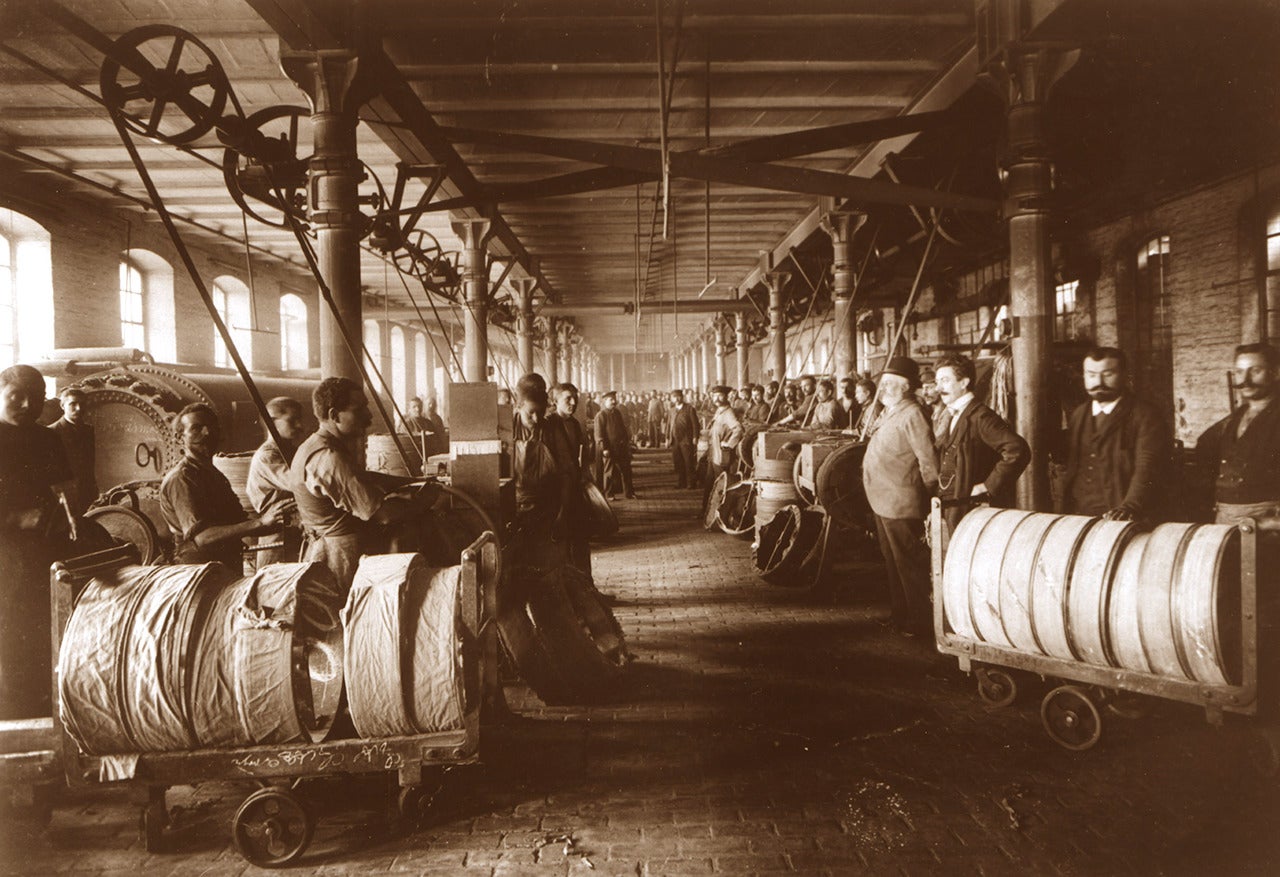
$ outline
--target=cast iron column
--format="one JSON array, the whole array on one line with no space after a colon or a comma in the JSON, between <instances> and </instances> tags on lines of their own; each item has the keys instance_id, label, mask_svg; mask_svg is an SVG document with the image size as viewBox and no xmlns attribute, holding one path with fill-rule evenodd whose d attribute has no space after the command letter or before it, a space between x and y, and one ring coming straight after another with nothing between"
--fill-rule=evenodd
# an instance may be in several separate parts
<instances>
[{"instance_id":1,"label":"cast iron column","mask_svg":"<svg viewBox=\"0 0 1280 877\"><path fill-rule=\"evenodd\" d=\"M321 375L348 378L361 383L361 372L347 345L347 337L359 348L362 336L362 308L359 246L367 224L359 209L358 187L364 176L356 145L357 111L371 93L360 72L358 54L347 50L293 53L282 48L281 63L288 75L309 95L312 104L313 150L308 169L309 220L316 233L316 255L321 276L336 305L334 309L321 302L319 328Z\"/></svg>"},{"instance_id":2,"label":"cast iron column","mask_svg":"<svg viewBox=\"0 0 1280 877\"><path fill-rule=\"evenodd\" d=\"M536 368L534 357L534 330L533 295L537 282L532 278L519 278L512 282L518 306L517 325L517 349L522 374L533 373Z\"/></svg>"},{"instance_id":3,"label":"cast iron column","mask_svg":"<svg viewBox=\"0 0 1280 877\"><path fill-rule=\"evenodd\" d=\"M475 382L488 382L488 349L487 326L488 300L488 269L485 246L490 222L486 219L466 219L452 221L453 230L462 242L461 265L465 296L465 342L463 359L464 381Z\"/></svg>"},{"instance_id":4,"label":"cast iron column","mask_svg":"<svg viewBox=\"0 0 1280 877\"><path fill-rule=\"evenodd\" d=\"M725 360L727 353L724 327L718 320L713 324L714 338L713 342L715 373L715 381L717 385L726 385L726 375Z\"/></svg>"},{"instance_id":5,"label":"cast iron column","mask_svg":"<svg viewBox=\"0 0 1280 877\"><path fill-rule=\"evenodd\" d=\"M866 220L866 214L846 211L835 211L824 215L822 224L831 239L833 251L833 280L832 284L834 344L835 348L835 374L837 379L850 376L856 371L857 355L856 348L857 328L852 306L852 300L855 278L850 252L852 238Z\"/></svg>"},{"instance_id":6,"label":"cast iron column","mask_svg":"<svg viewBox=\"0 0 1280 877\"><path fill-rule=\"evenodd\" d=\"M765 275L765 281L769 291L769 315L770 319L769 338L769 366L772 372L771 378L782 384L786 378L785 317L785 287L790 278L789 272L771 271Z\"/></svg>"},{"instance_id":7,"label":"cast iron column","mask_svg":"<svg viewBox=\"0 0 1280 877\"><path fill-rule=\"evenodd\" d=\"M1050 410L1051 394L1054 292L1051 276L1050 213L1054 173L1045 132L1045 105L1049 90L1079 57L1079 51L1027 49L1011 42L988 68L986 80L996 86L1007 105L1007 151L1002 161L1006 196L1004 211L1009 225L1010 311L1015 326L1012 349L1015 395L1015 430L1029 442L1032 454L1030 465L1017 484L1018 507L1029 510L1049 511L1051 507L1048 466L1049 447L1055 425Z\"/></svg>"},{"instance_id":8,"label":"cast iron column","mask_svg":"<svg viewBox=\"0 0 1280 877\"><path fill-rule=\"evenodd\" d=\"M749 348L747 315L739 311L735 316L736 371L737 385L740 389L749 382Z\"/></svg>"}]
</instances>

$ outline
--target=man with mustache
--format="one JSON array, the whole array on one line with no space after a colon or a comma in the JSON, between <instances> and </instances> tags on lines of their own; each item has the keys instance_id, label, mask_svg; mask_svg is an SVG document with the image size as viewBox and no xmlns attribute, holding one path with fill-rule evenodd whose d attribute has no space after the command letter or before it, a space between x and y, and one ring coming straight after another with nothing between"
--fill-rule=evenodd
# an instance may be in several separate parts
<instances>
[{"instance_id":1,"label":"man with mustache","mask_svg":"<svg viewBox=\"0 0 1280 877\"><path fill-rule=\"evenodd\" d=\"M1155 406L1135 396L1127 387L1127 362L1124 352L1114 347L1098 347L1088 352L1083 361L1083 384L1091 400L1074 409L1069 419L1067 466L1063 482L1062 512L1113 519L1159 521L1162 478L1166 477L1172 439Z\"/></svg>"},{"instance_id":2,"label":"man with mustache","mask_svg":"<svg viewBox=\"0 0 1280 877\"><path fill-rule=\"evenodd\" d=\"M1238 524L1243 518L1280 517L1280 404L1275 403L1280 356L1268 343L1241 345L1235 348L1233 382L1244 404L1215 424L1197 441L1196 453L1215 478L1215 521L1221 524Z\"/></svg>"}]
</instances>

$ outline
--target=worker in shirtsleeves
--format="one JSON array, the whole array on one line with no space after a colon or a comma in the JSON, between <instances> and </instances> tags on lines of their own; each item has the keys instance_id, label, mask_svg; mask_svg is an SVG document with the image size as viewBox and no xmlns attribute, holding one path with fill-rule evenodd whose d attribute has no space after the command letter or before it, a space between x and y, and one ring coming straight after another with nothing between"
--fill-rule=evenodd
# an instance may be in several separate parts
<instances>
[{"instance_id":1,"label":"worker in shirtsleeves","mask_svg":"<svg viewBox=\"0 0 1280 877\"><path fill-rule=\"evenodd\" d=\"M183 458L165 475L160 488L161 513L174 540L173 560L182 564L221 562L237 576L244 573L244 538L279 531L281 509L271 509L252 519L246 515L226 476L212 464L221 443L221 430L215 411L206 403L192 403L180 411L173 424L183 449Z\"/></svg>"},{"instance_id":2,"label":"worker in shirtsleeves","mask_svg":"<svg viewBox=\"0 0 1280 877\"><path fill-rule=\"evenodd\" d=\"M391 528L427 510L426 494L410 497L388 495L408 480L365 471L358 453L360 442L373 422L364 391L354 382L345 378L325 378L313 393L313 410L320 424L318 430L304 441L293 458L288 481L295 499L304 537L303 561L322 563L333 572L344 593L350 588L361 555L377 552Z\"/></svg>"},{"instance_id":3,"label":"worker in shirtsleeves","mask_svg":"<svg viewBox=\"0 0 1280 877\"><path fill-rule=\"evenodd\" d=\"M279 543L279 547L259 548L257 555L257 568L276 562L298 562L301 545L301 532L296 522L296 507L289 483L290 459L305 436L302 404L295 398L280 396L265 403L281 445L269 435L253 454L246 480L245 491L255 511L261 514L271 509L280 509L283 525L278 538L259 537L259 546Z\"/></svg>"}]
</instances>

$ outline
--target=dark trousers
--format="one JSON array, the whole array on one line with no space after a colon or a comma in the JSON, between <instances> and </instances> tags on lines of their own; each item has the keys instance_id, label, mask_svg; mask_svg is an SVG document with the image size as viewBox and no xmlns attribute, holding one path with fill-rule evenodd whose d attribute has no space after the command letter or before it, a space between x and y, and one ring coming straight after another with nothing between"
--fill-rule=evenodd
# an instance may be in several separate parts
<instances>
[{"instance_id":1,"label":"dark trousers","mask_svg":"<svg viewBox=\"0 0 1280 877\"><path fill-rule=\"evenodd\" d=\"M931 634L932 618L929 550L922 540L923 521L915 519L886 518L876 515L876 522L878 540L888 575L890 601L893 620L898 629L924 635Z\"/></svg>"},{"instance_id":2,"label":"dark trousers","mask_svg":"<svg viewBox=\"0 0 1280 877\"><path fill-rule=\"evenodd\" d=\"M608 458L600 457L601 476L601 489L607 496L612 497L617 495L619 487L626 496L634 493L630 455L612 454Z\"/></svg>"},{"instance_id":3,"label":"dark trousers","mask_svg":"<svg viewBox=\"0 0 1280 877\"><path fill-rule=\"evenodd\" d=\"M696 450L694 442L677 442L672 444L672 457L676 476L677 488L684 488L696 485Z\"/></svg>"},{"instance_id":4,"label":"dark trousers","mask_svg":"<svg viewBox=\"0 0 1280 877\"><path fill-rule=\"evenodd\" d=\"M663 421L656 419L652 419L648 421L648 432L649 446L653 448L659 447L663 440Z\"/></svg>"},{"instance_id":5,"label":"dark trousers","mask_svg":"<svg viewBox=\"0 0 1280 877\"><path fill-rule=\"evenodd\" d=\"M735 463L735 451L723 450L722 455L723 462L719 464L714 463L708 454L706 476L703 486L703 492L702 509L706 509L711 490L720 474L733 468Z\"/></svg>"}]
</instances>

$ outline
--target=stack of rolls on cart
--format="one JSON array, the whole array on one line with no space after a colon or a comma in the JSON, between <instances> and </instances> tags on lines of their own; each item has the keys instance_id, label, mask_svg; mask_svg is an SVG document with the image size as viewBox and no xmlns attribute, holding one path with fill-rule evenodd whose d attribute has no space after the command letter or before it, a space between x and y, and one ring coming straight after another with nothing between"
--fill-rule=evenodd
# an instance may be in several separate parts
<instances>
[{"instance_id":1,"label":"stack of rolls on cart","mask_svg":"<svg viewBox=\"0 0 1280 877\"><path fill-rule=\"evenodd\" d=\"M1051 690L1042 702L1041 718L1052 740L1070 749L1089 748L1100 736L1101 716L1094 701L1111 699L1121 692L1202 704L1213 718L1224 710L1249 713L1256 711L1256 527L1166 522L1145 533L1133 522L982 507L966 514L945 546L937 507L933 517L935 581L941 594L934 611L938 650L959 657L964 668L977 664L980 694L993 705L1012 703L1018 684L1009 671L1023 670L1069 682Z\"/></svg>"}]
</instances>

